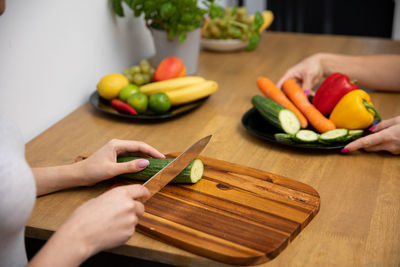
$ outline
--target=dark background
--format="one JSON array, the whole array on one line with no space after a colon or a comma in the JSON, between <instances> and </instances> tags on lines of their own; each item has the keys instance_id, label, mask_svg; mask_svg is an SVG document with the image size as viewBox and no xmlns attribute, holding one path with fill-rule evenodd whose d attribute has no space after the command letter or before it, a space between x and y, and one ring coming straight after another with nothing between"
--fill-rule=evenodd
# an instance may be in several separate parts
<instances>
[{"instance_id":1,"label":"dark background","mask_svg":"<svg viewBox=\"0 0 400 267\"><path fill-rule=\"evenodd\" d=\"M273 24L267 29L271 31L292 32L307 33L348 35L391 38L392 34L395 0L266 0L267 5L267 9L273 11L275 18ZM247 0L238 0L238 5L245 5Z\"/></svg>"}]
</instances>

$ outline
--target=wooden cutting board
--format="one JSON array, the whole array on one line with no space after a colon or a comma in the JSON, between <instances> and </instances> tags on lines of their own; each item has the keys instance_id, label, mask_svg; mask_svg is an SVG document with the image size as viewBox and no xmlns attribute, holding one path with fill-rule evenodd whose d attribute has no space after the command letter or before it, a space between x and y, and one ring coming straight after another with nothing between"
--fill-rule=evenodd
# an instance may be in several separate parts
<instances>
[{"instance_id":1,"label":"wooden cutting board","mask_svg":"<svg viewBox=\"0 0 400 267\"><path fill-rule=\"evenodd\" d=\"M319 211L320 201L319 193L311 187L297 181L263 171L207 157L200 157L205 165L204 177L195 185L168 185L150 199L145 205L146 211L140 221L138 227L139 231L173 245L197 254L219 261L231 264L251 265L263 263L276 257L300 232Z\"/></svg>"},{"instance_id":2,"label":"wooden cutting board","mask_svg":"<svg viewBox=\"0 0 400 267\"><path fill-rule=\"evenodd\" d=\"M249 265L261 264L274 258L294 239L319 211L320 199L318 192L310 186L291 179L256 169L206 157L200 157L206 166L203 177L199 182L193 185L168 185L146 202L145 211L137 227L138 231L155 238L188 251L226 263L232 264ZM174 157L180 154L176 153L167 156ZM127 179L126 183L133 182Z\"/></svg>"}]
</instances>

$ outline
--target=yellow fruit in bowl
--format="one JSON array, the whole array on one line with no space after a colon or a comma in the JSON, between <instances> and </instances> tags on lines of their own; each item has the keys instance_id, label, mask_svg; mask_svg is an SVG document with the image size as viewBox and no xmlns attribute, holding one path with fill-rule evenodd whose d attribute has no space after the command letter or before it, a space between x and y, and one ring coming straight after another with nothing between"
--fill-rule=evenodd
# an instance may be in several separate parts
<instances>
[{"instance_id":1,"label":"yellow fruit in bowl","mask_svg":"<svg viewBox=\"0 0 400 267\"><path fill-rule=\"evenodd\" d=\"M118 97L119 93L122 89L123 88L129 84L129 80L122 74L114 73L106 75L105 76L101 78L97 85L97 90L100 96L103 98L110 100Z\"/></svg>"}]
</instances>

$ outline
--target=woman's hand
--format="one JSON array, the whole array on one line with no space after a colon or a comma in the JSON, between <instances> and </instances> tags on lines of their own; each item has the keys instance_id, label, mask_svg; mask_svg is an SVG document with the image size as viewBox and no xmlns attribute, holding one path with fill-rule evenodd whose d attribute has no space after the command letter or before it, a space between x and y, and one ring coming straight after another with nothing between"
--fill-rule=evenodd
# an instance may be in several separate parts
<instances>
[{"instance_id":1,"label":"woman's hand","mask_svg":"<svg viewBox=\"0 0 400 267\"><path fill-rule=\"evenodd\" d=\"M144 205L136 199L148 199L150 195L149 191L142 185L136 184L134 185L120 186L110 190L95 198L91 199L75 210L68 220L64 223L32 260L28 266L78 266L89 257L100 251L104 250L124 244L134 233L139 217L144 213Z\"/></svg>"},{"instance_id":2,"label":"woman's hand","mask_svg":"<svg viewBox=\"0 0 400 267\"><path fill-rule=\"evenodd\" d=\"M342 150L343 153L354 151L359 149L363 149L367 151L378 151L383 150L391 152L393 154L400 154L400 116L396 117L382 121L375 126L371 127L370 129L373 133L367 136L358 139L350 143L344 148Z\"/></svg>"},{"instance_id":3,"label":"woman's hand","mask_svg":"<svg viewBox=\"0 0 400 267\"><path fill-rule=\"evenodd\" d=\"M142 142L113 139L85 160L78 163L82 172L82 177L85 181L85 185L91 185L104 180L114 177L123 173L136 172L143 170L149 165L149 161L143 159L122 163L116 163L117 156L123 154L137 154L144 157L165 158L165 156L154 148L147 144Z\"/></svg>"},{"instance_id":4,"label":"woman's hand","mask_svg":"<svg viewBox=\"0 0 400 267\"><path fill-rule=\"evenodd\" d=\"M307 58L306 58L299 63L292 67L288 70L286 72L282 77L277 84L278 88L281 88L284 81L290 78L295 80L302 88L305 91L312 95L313 95L312 88L323 78L324 74L323 67L321 63L319 54L315 54Z\"/></svg>"}]
</instances>

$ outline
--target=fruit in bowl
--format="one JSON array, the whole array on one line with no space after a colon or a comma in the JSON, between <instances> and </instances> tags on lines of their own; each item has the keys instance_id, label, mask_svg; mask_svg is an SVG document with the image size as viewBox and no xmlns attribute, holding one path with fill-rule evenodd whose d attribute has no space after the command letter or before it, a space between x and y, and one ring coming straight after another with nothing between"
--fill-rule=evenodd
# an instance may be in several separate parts
<instances>
[{"instance_id":1,"label":"fruit in bowl","mask_svg":"<svg viewBox=\"0 0 400 267\"><path fill-rule=\"evenodd\" d=\"M270 26L274 18L272 11L267 10L261 13L259 12L253 15L248 15L246 7L229 7L224 9L221 8L219 12L215 12L213 17L208 18L203 26L202 35L202 46L206 49L216 51L233 51L245 49L248 51L253 51L257 46L260 39L260 33Z\"/></svg>"}]
</instances>

